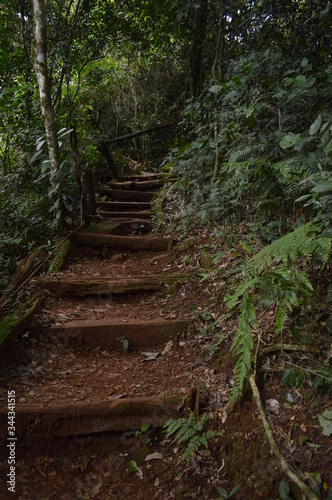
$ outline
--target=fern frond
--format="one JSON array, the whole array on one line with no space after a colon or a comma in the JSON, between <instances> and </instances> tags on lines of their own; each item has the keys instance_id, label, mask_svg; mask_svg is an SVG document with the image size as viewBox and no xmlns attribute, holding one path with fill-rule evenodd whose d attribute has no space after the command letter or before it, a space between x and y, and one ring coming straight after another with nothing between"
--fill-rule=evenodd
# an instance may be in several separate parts
<instances>
[{"instance_id":1,"label":"fern frond","mask_svg":"<svg viewBox=\"0 0 332 500\"><path fill-rule=\"evenodd\" d=\"M255 315L254 302L253 304L254 297L245 295L242 309L239 320L237 333L233 341L231 349L238 358L234 368L236 384L231 393L231 399L236 399L242 390L244 382L251 368L251 352L254 344L251 330L251 326L257 327L257 323Z\"/></svg>"}]
</instances>

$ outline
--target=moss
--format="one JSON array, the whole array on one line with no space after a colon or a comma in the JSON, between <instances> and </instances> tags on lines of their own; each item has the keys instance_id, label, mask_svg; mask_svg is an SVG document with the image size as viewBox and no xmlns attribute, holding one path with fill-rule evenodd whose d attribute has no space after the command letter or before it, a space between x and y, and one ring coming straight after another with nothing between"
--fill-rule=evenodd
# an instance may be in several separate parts
<instances>
[{"instance_id":1,"label":"moss","mask_svg":"<svg viewBox=\"0 0 332 500\"><path fill-rule=\"evenodd\" d=\"M64 265L71 246L71 241L68 239L61 244L59 248L56 249L54 257L51 262L48 270L47 275L54 274L55 274L62 269Z\"/></svg>"},{"instance_id":2,"label":"moss","mask_svg":"<svg viewBox=\"0 0 332 500\"><path fill-rule=\"evenodd\" d=\"M167 185L166 187L165 185L159 194L154 204L154 208L155 216L157 222L160 223L162 222L164 218L163 209L163 205L165 200L167 196L168 189Z\"/></svg>"},{"instance_id":3,"label":"moss","mask_svg":"<svg viewBox=\"0 0 332 500\"><path fill-rule=\"evenodd\" d=\"M186 239L182 242L178 244L176 248L177 252L184 252L194 246L195 242L193 239L189 238L187 239Z\"/></svg>"},{"instance_id":4,"label":"moss","mask_svg":"<svg viewBox=\"0 0 332 500\"><path fill-rule=\"evenodd\" d=\"M0 344L2 344L7 337L26 320L33 313L35 309L38 305L42 297L38 294L29 297L26 301L18 310L3 317L0 321Z\"/></svg>"}]
</instances>

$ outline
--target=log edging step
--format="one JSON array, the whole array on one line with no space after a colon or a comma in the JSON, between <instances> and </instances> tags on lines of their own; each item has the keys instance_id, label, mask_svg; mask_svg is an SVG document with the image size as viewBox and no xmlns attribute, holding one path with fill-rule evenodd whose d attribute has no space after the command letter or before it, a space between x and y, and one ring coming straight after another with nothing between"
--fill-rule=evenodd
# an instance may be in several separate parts
<instances>
[{"instance_id":1,"label":"log edging step","mask_svg":"<svg viewBox=\"0 0 332 500\"><path fill-rule=\"evenodd\" d=\"M116 211L112 212L103 210L97 211L100 216L106 219L109 218L113 219L126 218L139 218L150 219L154 216L154 212L152 211Z\"/></svg>"},{"instance_id":2,"label":"log edging step","mask_svg":"<svg viewBox=\"0 0 332 500\"><path fill-rule=\"evenodd\" d=\"M102 201L98 203L98 207L105 211L114 212L132 211L151 210L152 206L150 202L140 201Z\"/></svg>"},{"instance_id":3,"label":"log edging step","mask_svg":"<svg viewBox=\"0 0 332 500\"><path fill-rule=\"evenodd\" d=\"M113 200L144 202L151 202L155 196L154 192L145 191L123 190L107 188L100 188L98 192L100 196L105 196L109 197Z\"/></svg>"},{"instance_id":4,"label":"log edging step","mask_svg":"<svg viewBox=\"0 0 332 500\"><path fill-rule=\"evenodd\" d=\"M178 415L177 409L183 398L182 396L170 396L168 397L143 397L118 399L89 402L76 402L45 407L36 404L24 405L17 404L15 408L16 424L16 435L20 437L16 444L23 444L27 447L30 443L65 437L90 435L111 432L123 432L136 430L141 428L142 424L149 422L153 428L161 428L168 418ZM0 408L0 438L2 447L7 443L8 434L7 430L8 424L8 408Z\"/></svg>"},{"instance_id":5,"label":"log edging step","mask_svg":"<svg viewBox=\"0 0 332 500\"><path fill-rule=\"evenodd\" d=\"M174 239L172 238L162 238L147 236L123 236L111 234L95 233L90 233L85 231L81 231L74 234L71 238L72 243L78 246L103 247L109 247L115 250L138 251L144 251L148 250L155 251L170 251L173 245Z\"/></svg>"},{"instance_id":6,"label":"log edging step","mask_svg":"<svg viewBox=\"0 0 332 500\"><path fill-rule=\"evenodd\" d=\"M129 343L129 347L153 347L167 342L173 339L179 334L188 330L192 325L192 319L186 319L166 320L158 318L147 320L132 320L124 322L123 319L78 320L76 320L60 325L45 327L42 331L47 335L51 335L55 340L60 338L62 342L76 339L84 345L93 348L101 347L122 350L121 342L119 340L120 336L126 338Z\"/></svg>"},{"instance_id":7,"label":"log edging step","mask_svg":"<svg viewBox=\"0 0 332 500\"><path fill-rule=\"evenodd\" d=\"M121 277L79 278L53 277L55 278L42 277L37 280L37 286L41 286L53 290L59 289L64 293L74 294L80 297L87 297L93 295L118 295L136 293L158 291L165 289L166 286L174 285L179 282L190 279L190 274L166 274L164 275L151 275L126 278Z\"/></svg>"}]
</instances>

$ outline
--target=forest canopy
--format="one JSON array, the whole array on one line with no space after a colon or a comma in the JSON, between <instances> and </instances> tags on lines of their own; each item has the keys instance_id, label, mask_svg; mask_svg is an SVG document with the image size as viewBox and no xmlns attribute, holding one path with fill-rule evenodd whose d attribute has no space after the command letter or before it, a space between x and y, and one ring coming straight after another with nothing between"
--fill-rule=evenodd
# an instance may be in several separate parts
<instances>
[{"instance_id":1,"label":"forest canopy","mask_svg":"<svg viewBox=\"0 0 332 500\"><path fill-rule=\"evenodd\" d=\"M55 0L49 1L5 0L0 3L0 94L0 255L2 288L6 285L19 260L36 246L51 244L58 234L74 227L80 216L80 200L87 197L87 178L97 182L116 177L132 169L169 167L178 178L177 187L184 200L184 216L195 216L212 223L219 220L245 220L264 243L268 243L311 220L325 237L331 237L332 183L331 165L332 149L332 43L330 2L322 0L204 0L153 1ZM42 4L45 10L45 36L47 79L59 150L56 160L51 160L42 112L36 70L35 4ZM119 137L155 127L156 131L124 141L113 141Z\"/></svg>"}]
</instances>

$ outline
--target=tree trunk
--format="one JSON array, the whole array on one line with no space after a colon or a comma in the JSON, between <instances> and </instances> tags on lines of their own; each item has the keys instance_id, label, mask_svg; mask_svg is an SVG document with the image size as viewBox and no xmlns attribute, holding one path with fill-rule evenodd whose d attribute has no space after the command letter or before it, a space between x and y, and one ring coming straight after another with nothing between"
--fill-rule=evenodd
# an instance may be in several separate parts
<instances>
[{"instance_id":1,"label":"tree trunk","mask_svg":"<svg viewBox=\"0 0 332 500\"><path fill-rule=\"evenodd\" d=\"M107 145L105 141L100 141L97 146L99 152L103 155L107 162L113 178L117 180L119 176L110 150Z\"/></svg>"},{"instance_id":2,"label":"tree trunk","mask_svg":"<svg viewBox=\"0 0 332 500\"><path fill-rule=\"evenodd\" d=\"M48 76L46 46L47 48L46 34L47 28L45 7L44 0L33 0L34 18L34 65L38 83L39 89L41 109L46 135L49 157L51 163L53 168L57 168L59 161L59 148L55 118L51 100L51 91Z\"/></svg>"},{"instance_id":3,"label":"tree trunk","mask_svg":"<svg viewBox=\"0 0 332 500\"><path fill-rule=\"evenodd\" d=\"M203 45L205 40L207 23L208 9L208 0L202 0L195 5L196 12L195 13L195 18L193 30L193 38L190 50L191 85L191 92L194 97L196 97L201 93L202 87L203 72L202 63L202 59Z\"/></svg>"},{"instance_id":4,"label":"tree trunk","mask_svg":"<svg viewBox=\"0 0 332 500\"><path fill-rule=\"evenodd\" d=\"M55 118L51 97L51 91L48 74L47 63L47 39L46 35L47 31L46 13L44 0L33 0L34 20L34 66L38 83L42 116L45 130L50 164L50 177L54 180L56 170L59 168L59 148ZM60 179L60 184L57 193L60 201L58 205L58 209L54 211L53 216L55 221L59 226L63 225L65 215L62 197L62 184Z\"/></svg>"}]
</instances>

